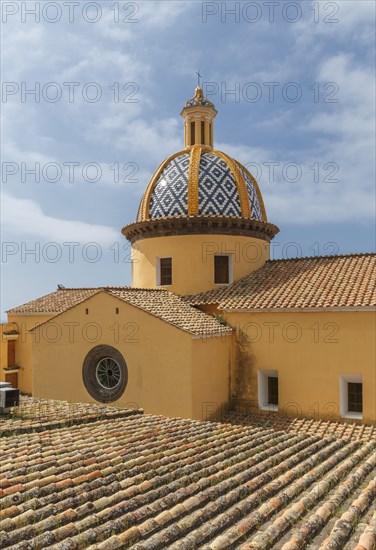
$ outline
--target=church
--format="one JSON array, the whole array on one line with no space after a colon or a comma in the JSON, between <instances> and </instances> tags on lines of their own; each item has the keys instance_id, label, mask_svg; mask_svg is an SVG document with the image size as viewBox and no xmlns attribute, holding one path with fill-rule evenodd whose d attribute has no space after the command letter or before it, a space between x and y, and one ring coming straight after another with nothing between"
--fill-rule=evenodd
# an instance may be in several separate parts
<instances>
[{"instance_id":1,"label":"church","mask_svg":"<svg viewBox=\"0 0 376 550\"><path fill-rule=\"evenodd\" d=\"M125 226L121 231L132 247L132 287L62 288L8 311L8 323L2 326L0 378L36 397L77 402L109 403L114 406L144 409L145 413L204 420L219 419L230 409L303 417L371 423L376 421L375 325L376 293L374 282L375 254L356 254L270 260L270 242L280 230L268 220L262 196L255 178L242 164L225 153L215 149L214 136L215 107L197 86L194 97L186 102L181 114L184 122L184 149L171 155L159 165L145 190L134 222Z\"/></svg>"}]
</instances>

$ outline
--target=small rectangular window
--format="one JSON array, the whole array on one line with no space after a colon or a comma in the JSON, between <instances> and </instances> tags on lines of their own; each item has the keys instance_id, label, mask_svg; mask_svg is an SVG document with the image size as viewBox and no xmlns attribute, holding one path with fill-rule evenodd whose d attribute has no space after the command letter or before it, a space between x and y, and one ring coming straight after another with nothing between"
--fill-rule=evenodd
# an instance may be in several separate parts
<instances>
[{"instance_id":1,"label":"small rectangular window","mask_svg":"<svg viewBox=\"0 0 376 550\"><path fill-rule=\"evenodd\" d=\"M268 404L273 405L278 405L278 377L273 377L269 376L268 379Z\"/></svg>"},{"instance_id":2,"label":"small rectangular window","mask_svg":"<svg viewBox=\"0 0 376 550\"><path fill-rule=\"evenodd\" d=\"M347 383L348 395L348 412L362 413L363 409L362 404L362 383L349 382Z\"/></svg>"},{"instance_id":3,"label":"small rectangular window","mask_svg":"<svg viewBox=\"0 0 376 550\"><path fill-rule=\"evenodd\" d=\"M203 121L201 121L201 144L205 144L205 122Z\"/></svg>"},{"instance_id":4,"label":"small rectangular window","mask_svg":"<svg viewBox=\"0 0 376 550\"><path fill-rule=\"evenodd\" d=\"M171 285L172 283L172 258L161 258L160 261L160 285Z\"/></svg>"},{"instance_id":5,"label":"small rectangular window","mask_svg":"<svg viewBox=\"0 0 376 550\"><path fill-rule=\"evenodd\" d=\"M115 314L119 314L119 308L116 308L115 312L117 313Z\"/></svg>"},{"instance_id":6,"label":"small rectangular window","mask_svg":"<svg viewBox=\"0 0 376 550\"><path fill-rule=\"evenodd\" d=\"M87 307L85 310L85 314L88 315L89 311L89 310Z\"/></svg>"},{"instance_id":7,"label":"small rectangular window","mask_svg":"<svg viewBox=\"0 0 376 550\"><path fill-rule=\"evenodd\" d=\"M228 284L230 281L230 257L226 255L219 255L214 257L214 267L215 275L214 280L215 284Z\"/></svg>"},{"instance_id":8,"label":"small rectangular window","mask_svg":"<svg viewBox=\"0 0 376 550\"><path fill-rule=\"evenodd\" d=\"M209 138L210 146L213 146L213 138L212 127L212 123L209 123Z\"/></svg>"},{"instance_id":9,"label":"small rectangular window","mask_svg":"<svg viewBox=\"0 0 376 550\"><path fill-rule=\"evenodd\" d=\"M195 122L191 122L191 143L189 144L194 145L195 143Z\"/></svg>"},{"instance_id":10,"label":"small rectangular window","mask_svg":"<svg viewBox=\"0 0 376 550\"><path fill-rule=\"evenodd\" d=\"M278 370L272 369L259 369L258 372L258 402L260 410L278 411L278 405L279 401L278 396Z\"/></svg>"},{"instance_id":11,"label":"small rectangular window","mask_svg":"<svg viewBox=\"0 0 376 550\"><path fill-rule=\"evenodd\" d=\"M8 340L7 352L8 354L8 367L13 366L16 364L15 355L15 340Z\"/></svg>"}]
</instances>

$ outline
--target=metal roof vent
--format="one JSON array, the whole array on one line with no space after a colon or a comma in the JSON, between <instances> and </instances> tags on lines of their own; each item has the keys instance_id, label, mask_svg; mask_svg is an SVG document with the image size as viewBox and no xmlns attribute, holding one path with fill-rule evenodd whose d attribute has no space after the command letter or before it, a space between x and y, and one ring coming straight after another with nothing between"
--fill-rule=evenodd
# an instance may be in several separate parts
<instances>
[{"instance_id":1,"label":"metal roof vent","mask_svg":"<svg viewBox=\"0 0 376 550\"><path fill-rule=\"evenodd\" d=\"M12 388L10 383L4 382L0 382L0 414L4 414L9 413L10 409L11 408L19 405L19 389Z\"/></svg>"}]
</instances>

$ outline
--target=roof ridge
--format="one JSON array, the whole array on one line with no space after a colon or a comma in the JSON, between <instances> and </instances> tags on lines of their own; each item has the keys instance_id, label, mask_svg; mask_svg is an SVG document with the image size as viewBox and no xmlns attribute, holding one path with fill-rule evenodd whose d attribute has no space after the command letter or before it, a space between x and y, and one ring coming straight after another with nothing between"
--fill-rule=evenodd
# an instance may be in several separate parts
<instances>
[{"instance_id":1,"label":"roof ridge","mask_svg":"<svg viewBox=\"0 0 376 550\"><path fill-rule=\"evenodd\" d=\"M96 287L71 287L59 288L52 292L62 291L87 290L120 290L139 291L139 290L151 292L169 292L165 289L151 288L147 288L127 286L100 286Z\"/></svg>"},{"instance_id":2,"label":"roof ridge","mask_svg":"<svg viewBox=\"0 0 376 550\"><path fill-rule=\"evenodd\" d=\"M304 256L293 258L283 258L269 259L266 263L297 261L305 260L310 259L315 260L326 259L330 259L352 257L369 256L371 257L376 256L376 252L357 252L355 253L336 254L330 255Z\"/></svg>"},{"instance_id":3,"label":"roof ridge","mask_svg":"<svg viewBox=\"0 0 376 550\"><path fill-rule=\"evenodd\" d=\"M233 329L222 324L213 316L196 308L191 304L185 302L179 295L159 289L141 289L125 287L101 287L97 288L89 288L90 292L86 291L79 294L74 292L83 289L60 289L52 293L53 297L63 298L59 309L51 309L47 312L53 315L30 330L33 331L66 313L67 311L80 306L97 295L102 294L121 301L179 329L196 337L214 337L232 333ZM59 293L59 290L74 290L70 293ZM153 290L153 293L147 291Z\"/></svg>"}]
</instances>

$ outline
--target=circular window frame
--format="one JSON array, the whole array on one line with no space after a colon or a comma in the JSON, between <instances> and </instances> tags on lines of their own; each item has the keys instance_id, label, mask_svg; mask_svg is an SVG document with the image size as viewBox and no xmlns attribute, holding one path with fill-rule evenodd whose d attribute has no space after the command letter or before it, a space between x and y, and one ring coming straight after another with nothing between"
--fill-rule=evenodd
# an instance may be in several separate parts
<instances>
[{"instance_id":1,"label":"circular window frame","mask_svg":"<svg viewBox=\"0 0 376 550\"><path fill-rule=\"evenodd\" d=\"M103 389L108 390L112 390L116 388L121 382L122 374L122 370L116 360L112 357L103 357L97 364L95 368L96 380ZM107 376L110 385L106 386L101 379L103 376ZM116 383L112 384L112 379L115 379ZM107 363L110 362L110 364Z\"/></svg>"},{"instance_id":2,"label":"circular window frame","mask_svg":"<svg viewBox=\"0 0 376 550\"><path fill-rule=\"evenodd\" d=\"M88 393L97 401L103 403L113 402L119 399L123 394L126 388L128 380L128 371L126 363L122 355L117 349L107 345L98 345L90 350L84 359L82 371L83 382ZM101 384L97 377L97 369L99 365L105 359L110 359L116 363L119 368L120 378L115 387L107 388Z\"/></svg>"}]
</instances>

